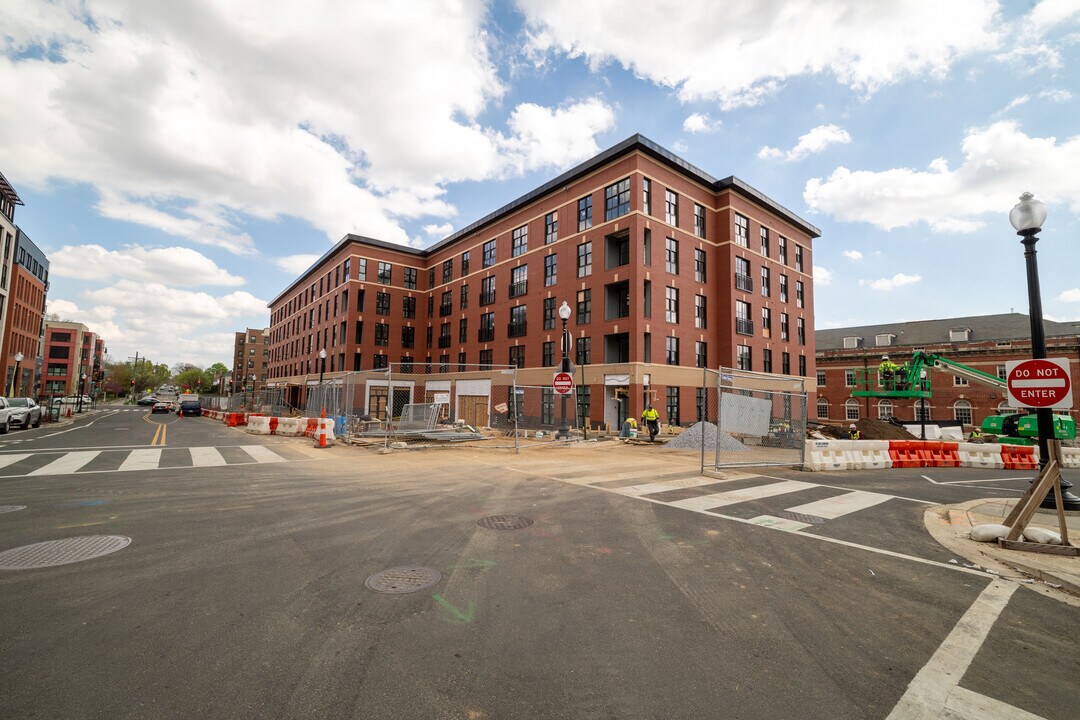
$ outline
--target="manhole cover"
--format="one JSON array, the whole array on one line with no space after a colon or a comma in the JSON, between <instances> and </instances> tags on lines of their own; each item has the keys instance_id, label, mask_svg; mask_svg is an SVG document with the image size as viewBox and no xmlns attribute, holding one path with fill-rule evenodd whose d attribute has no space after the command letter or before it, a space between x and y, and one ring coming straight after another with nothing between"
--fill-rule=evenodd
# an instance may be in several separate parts
<instances>
[{"instance_id":1,"label":"manhole cover","mask_svg":"<svg viewBox=\"0 0 1080 720\"><path fill-rule=\"evenodd\" d=\"M518 515L497 515L482 518L476 523L480 526L488 529L505 530L512 530L525 528L533 525L533 520L527 517Z\"/></svg>"},{"instance_id":2,"label":"manhole cover","mask_svg":"<svg viewBox=\"0 0 1080 720\"><path fill-rule=\"evenodd\" d=\"M437 584L441 579L441 573L437 570L430 568L415 566L403 566L389 569L370 576L365 580L365 587L376 592L391 594L401 594L419 591Z\"/></svg>"},{"instance_id":3,"label":"manhole cover","mask_svg":"<svg viewBox=\"0 0 1080 720\"><path fill-rule=\"evenodd\" d=\"M63 565L87 560L112 553L129 545L132 541L127 536L105 536L76 537L43 542L11 549L0 553L0 570L30 569Z\"/></svg>"},{"instance_id":4,"label":"manhole cover","mask_svg":"<svg viewBox=\"0 0 1080 720\"><path fill-rule=\"evenodd\" d=\"M826 520L821 517L802 513L787 511L776 512L777 516L787 519L808 524L823 524Z\"/></svg>"},{"instance_id":5,"label":"manhole cover","mask_svg":"<svg viewBox=\"0 0 1080 720\"><path fill-rule=\"evenodd\" d=\"M0 514L5 513L18 511L26 508L26 506L16 505L11 505L7 506L0 506Z\"/></svg>"}]
</instances>

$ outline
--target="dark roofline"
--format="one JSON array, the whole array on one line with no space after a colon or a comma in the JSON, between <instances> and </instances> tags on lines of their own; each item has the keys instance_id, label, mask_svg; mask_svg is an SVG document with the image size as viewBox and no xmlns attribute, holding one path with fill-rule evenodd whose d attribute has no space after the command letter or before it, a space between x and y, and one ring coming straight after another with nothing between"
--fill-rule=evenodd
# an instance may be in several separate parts
<instances>
[{"instance_id":1,"label":"dark roofline","mask_svg":"<svg viewBox=\"0 0 1080 720\"><path fill-rule=\"evenodd\" d=\"M348 234L272 300L268 308L303 281L316 268L343 247L345 243L353 241L424 258L494 222L560 187L571 183L625 155L639 150L715 192L732 190L763 206L813 238L821 237L821 230L733 175L719 180L693 165L641 134L635 134L452 234L446 238L423 250L356 235Z\"/></svg>"},{"instance_id":2,"label":"dark roofline","mask_svg":"<svg viewBox=\"0 0 1080 720\"><path fill-rule=\"evenodd\" d=\"M0 171L0 193L1 193L8 197L11 202L16 205L25 205L13 187L2 173Z\"/></svg>"}]
</instances>

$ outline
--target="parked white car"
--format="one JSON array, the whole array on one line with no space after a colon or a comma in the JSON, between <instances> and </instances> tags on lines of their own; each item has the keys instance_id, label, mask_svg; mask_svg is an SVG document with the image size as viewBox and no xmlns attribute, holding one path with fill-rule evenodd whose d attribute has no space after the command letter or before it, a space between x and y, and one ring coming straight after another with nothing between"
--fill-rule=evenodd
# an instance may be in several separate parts
<instances>
[{"instance_id":1,"label":"parked white car","mask_svg":"<svg viewBox=\"0 0 1080 720\"><path fill-rule=\"evenodd\" d=\"M11 425L24 428L33 427L39 427L42 420L42 409L33 398L8 398L7 400L10 410L10 419Z\"/></svg>"},{"instance_id":2,"label":"parked white car","mask_svg":"<svg viewBox=\"0 0 1080 720\"><path fill-rule=\"evenodd\" d=\"M7 398L0 397L0 434L6 434L10 429L12 421L11 416L12 411Z\"/></svg>"}]
</instances>

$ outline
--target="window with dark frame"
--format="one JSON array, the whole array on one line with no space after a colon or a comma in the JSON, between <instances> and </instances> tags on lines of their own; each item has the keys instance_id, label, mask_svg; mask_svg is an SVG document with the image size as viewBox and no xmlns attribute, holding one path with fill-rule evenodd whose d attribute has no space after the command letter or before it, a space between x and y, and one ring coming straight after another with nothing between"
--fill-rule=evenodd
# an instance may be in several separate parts
<instances>
[{"instance_id":1,"label":"window with dark frame","mask_svg":"<svg viewBox=\"0 0 1080 720\"><path fill-rule=\"evenodd\" d=\"M459 342L463 344L468 343L468 327L467 318L459 318Z\"/></svg>"},{"instance_id":2,"label":"window with dark frame","mask_svg":"<svg viewBox=\"0 0 1080 720\"><path fill-rule=\"evenodd\" d=\"M555 365L554 356L554 341L544 341L542 347L542 367L551 367Z\"/></svg>"},{"instance_id":3,"label":"window with dark frame","mask_svg":"<svg viewBox=\"0 0 1080 720\"><path fill-rule=\"evenodd\" d=\"M707 269L706 254L704 250L700 249L694 249L694 262L695 282L704 283L707 281Z\"/></svg>"},{"instance_id":4,"label":"window with dark frame","mask_svg":"<svg viewBox=\"0 0 1080 720\"><path fill-rule=\"evenodd\" d=\"M388 346L389 342L389 325L385 323L376 323L375 330L374 344L377 346Z\"/></svg>"},{"instance_id":5,"label":"window with dark frame","mask_svg":"<svg viewBox=\"0 0 1080 720\"><path fill-rule=\"evenodd\" d=\"M558 256L554 254L544 257L544 286L547 287L554 286L557 282L557 262Z\"/></svg>"},{"instance_id":6,"label":"window with dark frame","mask_svg":"<svg viewBox=\"0 0 1080 720\"><path fill-rule=\"evenodd\" d=\"M752 352L751 347L743 345L737 345L737 369L743 370L752 371Z\"/></svg>"},{"instance_id":7,"label":"window with dark frame","mask_svg":"<svg viewBox=\"0 0 1080 720\"><path fill-rule=\"evenodd\" d=\"M647 178L643 178L642 183L642 192L643 212L647 215L651 215L651 180Z\"/></svg>"},{"instance_id":8,"label":"window with dark frame","mask_svg":"<svg viewBox=\"0 0 1080 720\"><path fill-rule=\"evenodd\" d=\"M511 282L509 290L509 298L518 297L527 293L528 287L527 276L527 265L522 265L512 269L511 274Z\"/></svg>"},{"instance_id":9,"label":"window with dark frame","mask_svg":"<svg viewBox=\"0 0 1080 720\"><path fill-rule=\"evenodd\" d=\"M392 264L379 261L377 271L377 284L389 285L392 284Z\"/></svg>"},{"instance_id":10,"label":"window with dark frame","mask_svg":"<svg viewBox=\"0 0 1080 720\"><path fill-rule=\"evenodd\" d=\"M404 297L402 300L402 314L403 318L416 318L416 297Z\"/></svg>"},{"instance_id":11,"label":"window with dark frame","mask_svg":"<svg viewBox=\"0 0 1080 720\"><path fill-rule=\"evenodd\" d=\"M676 386L670 386L666 388L666 417L669 425L678 425L680 414L680 387Z\"/></svg>"},{"instance_id":12,"label":"window with dark frame","mask_svg":"<svg viewBox=\"0 0 1080 720\"><path fill-rule=\"evenodd\" d=\"M401 348L410 348L414 347L415 337L415 327L409 326L405 326L401 328Z\"/></svg>"},{"instance_id":13,"label":"window with dark frame","mask_svg":"<svg viewBox=\"0 0 1080 720\"><path fill-rule=\"evenodd\" d=\"M591 322L591 289L585 289L577 292L576 299L576 324L581 325L587 324Z\"/></svg>"},{"instance_id":14,"label":"window with dark frame","mask_svg":"<svg viewBox=\"0 0 1080 720\"><path fill-rule=\"evenodd\" d=\"M700 329L707 329L707 297L700 295L695 295L695 328Z\"/></svg>"},{"instance_id":15,"label":"window with dark frame","mask_svg":"<svg viewBox=\"0 0 1080 720\"><path fill-rule=\"evenodd\" d=\"M555 298L545 298L543 301L543 330L550 330L555 329L556 325L555 321L556 313Z\"/></svg>"},{"instance_id":16,"label":"window with dark frame","mask_svg":"<svg viewBox=\"0 0 1080 720\"><path fill-rule=\"evenodd\" d=\"M697 237L704 238L706 237L706 216L704 206L694 203L694 233Z\"/></svg>"},{"instance_id":17,"label":"window with dark frame","mask_svg":"<svg viewBox=\"0 0 1080 720\"><path fill-rule=\"evenodd\" d=\"M592 274L592 241L582 243L577 246L577 277L585 277Z\"/></svg>"},{"instance_id":18,"label":"window with dark frame","mask_svg":"<svg viewBox=\"0 0 1080 720\"><path fill-rule=\"evenodd\" d=\"M390 307L391 297L390 293L380 292L376 292L376 302L375 313L378 315L390 315Z\"/></svg>"},{"instance_id":19,"label":"window with dark frame","mask_svg":"<svg viewBox=\"0 0 1080 720\"><path fill-rule=\"evenodd\" d=\"M626 178L605 188L605 221L609 221L629 213L630 209L630 179Z\"/></svg>"},{"instance_id":20,"label":"window with dark frame","mask_svg":"<svg viewBox=\"0 0 1080 720\"><path fill-rule=\"evenodd\" d=\"M679 195L670 189L665 189L665 222L675 227L679 227L678 209L679 201Z\"/></svg>"},{"instance_id":21,"label":"window with dark frame","mask_svg":"<svg viewBox=\"0 0 1080 720\"><path fill-rule=\"evenodd\" d=\"M668 323L679 323L679 289L672 287L665 287L665 318Z\"/></svg>"},{"instance_id":22,"label":"window with dark frame","mask_svg":"<svg viewBox=\"0 0 1080 720\"><path fill-rule=\"evenodd\" d=\"M404 277L403 282L405 289L416 289L417 285L417 268L410 268L406 267L403 270Z\"/></svg>"},{"instance_id":23,"label":"window with dark frame","mask_svg":"<svg viewBox=\"0 0 1080 720\"><path fill-rule=\"evenodd\" d=\"M745 248L749 248L749 222L747 218L736 213L735 218L735 243Z\"/></svg>"},{"instance_id":24,"label":"window with dark frame","mask_svg":"<svg viewBox=\"0 0 1080 720\"><path fill-rule=\"evenodd\" d=\"M577 218L578 216L577 229L579 233L592 227L592 196L587 196L578 200L577 207Z\"/></svg>"},{"instance_id":25,"label":"window with dark frame","mask_svg":"<svg viewBox=\"0 0 1080 720\"><path fill-rule=\"evenodd\" d=\"M701 368L707 367L707 343L702 341L695 341L695 355L696 367Z\"/></svg>"},{"instance_id":26,"label":"window with dark frame","mask_svg":"<svg viewBox=\"0 0 1080 720\"><path fill-rule=\"evenodd\" d=\"M461 256L461 272L462 278L469 273L470 265L470 251L464 251Z\"/></svg>"},{"instance_id":27,"label":"window with dark frame","mask_svg":"<svg viewBox=\"0 0 1080 720\"><path fill-rule=\"evenodd\" d=\"M482 306L494 303L495 299L495 287L494 285L495 279L494 275L481 279L481 289L479 303Z\"/></svg>"},{"instance_id":28,"label":"window with dark frame","mask_svg":"<svg viewBox=\"0 0 1080 720\"><path fill-rule=\"evenodd\" d=\"M665 340L666 365L679 365L679 337L666 336Z\"/></svg>"},{"instance_id":29,"label":"window with dark frame","mask_svg":"<svg viewBox=\"0 0 1080 720\"><path fill-rule=\"evenodd\" d=\"M482 267L487 268L493 266L496 261L496 240L493 239L484 243L482 247Z\"/></svg>"},{"instance_id":30,"label":"window with dark frame","mask_svg":"<svg viewBox=\"0 0 1080 720\"><path fill-rule=\"evenodd\" d=\"M665 245L666 252L665 255L665 263L666 271L671 274L679 275L679 241L673 238L667 237Z\"/></svg>"},{"instance_id":31,"label":"window with dark frame","mask_svg":"<svg viewBox=\"0 0 1080 720\"><path fill-rule=\"evenodd\" d=\"M442 264L442 282L447 283L451 281L453 277L453 259L447 259Z\"/></svg>"},{"instance_id":32,"label":"window with dark frame","mask_svg":"<svg viewBox=\"0 0 1080 720\"><path fill-rule=\"evenodd\" d=\"M556 212L552 212L545 215L545 245L553 243L558 240L558 221Z\"/></svg>"},{"instance_id":33,"label":"window with dark frame","mask_svg":"<svg viewBox=\"0 0 1080 720\"><path fill-rule=\"evenodd\" d=\"M591 364L591 337L578 337L575 343L575 362L578 366Z\"/></svg>"},{"instance_id":34,"label":"window with dark frame","mask_svg":"<svg viewBox=\"0 0 1080 720\"><path fill-rule=\"evenodd\" d=\"M513 230L511 235L512 245L512 257L518 257L528 251L528 225L523 225Z\"/></svg>"}]
</instances>

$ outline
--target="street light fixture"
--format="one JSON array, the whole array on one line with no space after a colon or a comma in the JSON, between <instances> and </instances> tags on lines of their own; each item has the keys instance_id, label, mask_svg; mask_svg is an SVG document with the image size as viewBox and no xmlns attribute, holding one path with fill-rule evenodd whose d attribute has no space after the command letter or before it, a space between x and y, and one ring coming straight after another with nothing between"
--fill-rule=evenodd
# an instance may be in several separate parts
<instances>
[{"instance_id":1,"label":"street light fixture","mask_svg":"<svg viewBox=\"0 0 1080 720\"><path fill-rule=\"evenodd\" d=\"M1045 359L1047 354L1035 244L1047 216L1046 206L1029 192L1024 192L1009 214L1009 221L1022 239L1026 266L1030 329L1032 341L1032 358ZM1049 442L1054 436L1053 414L1051 408L1036 408L1041 469L1045 467L1049 461ZM1080 498L1067 490L1073 486L1062 478L1060 481L1064 510L1080 510ZM1051 491L1041 504L1045 508L1056 508L1055 494Z\"/></svg>"},{"instance_id":2,"label":"street light fixture","mask_svg":"<svg viewBox=\"0 0 1080 720\"><path fill-rule=\"evenodd\" d=\"M320 372L319 381L320 385L322 384L326 361L327 355L325 348L320 350L318 354L320 359Z\"/></svg>"},{"instance_id":3,"label":"street light fixture","mask_svg":"<svg viewBox=\"0 0 1080 720\"><path fill-rule=\"evenodd\" d=\"M20 362L24 359L24 355L20 352L17 352L14 356L15 362L15 366L12 381L10 396L15 396L20 388L20 384L18 380L20 369Z\"/></svg>"},{"instance_id":4,"label":"street light fixture","mask_svg":"<svg viewBox=\"0 0 1080 720\"><path fill-rule=\"evenodd\" d=\"M570 335L567 329L567 323L572 311L567 302L563 301L557 311L562 323L562 358L560 372L565 373L572 373L569 357L570 345ZM569 438L569 430L567 422L567 394L561 394L561 424L555 436L556 440Z\"/></svg>"},{"instance_id":5,"label":"street light fixture","mask_svg":"<svg viewBox=\"0 0 1080 720\"><path fill-rule=\"evenodd\" d=\"M87 376L85 372L83 372L80 377L80 383L78 389L79 394L78 399L78 403L77 412L80 413L82 412L82 402L84 391L85 383Z\"/></svg>"}]
</instances>

